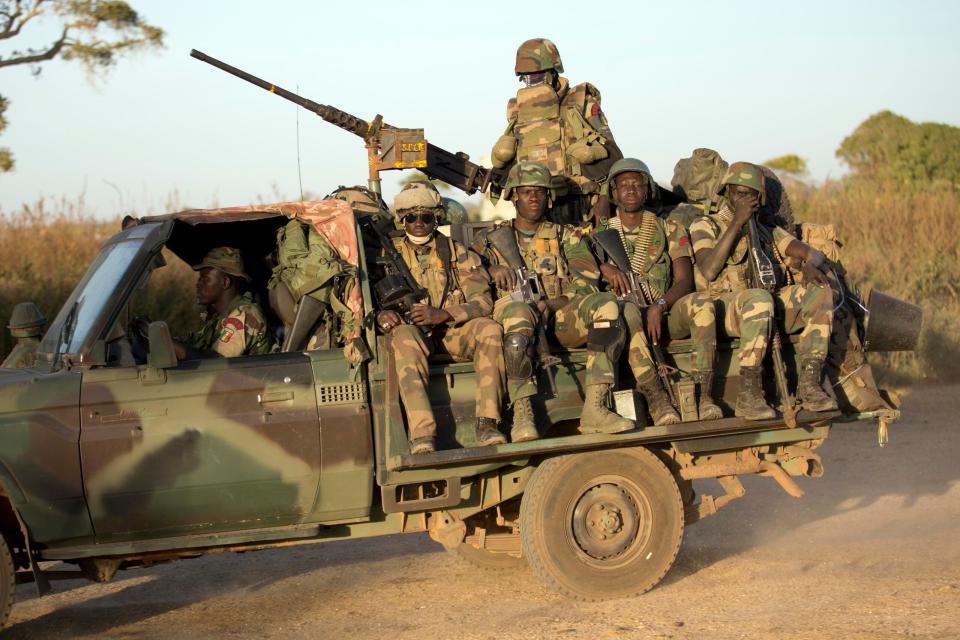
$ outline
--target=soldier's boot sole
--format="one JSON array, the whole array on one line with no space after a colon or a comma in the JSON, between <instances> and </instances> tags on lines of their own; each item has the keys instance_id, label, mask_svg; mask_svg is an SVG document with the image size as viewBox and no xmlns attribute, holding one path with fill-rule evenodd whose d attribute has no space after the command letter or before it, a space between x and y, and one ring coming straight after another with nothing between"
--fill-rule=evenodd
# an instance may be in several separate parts
<instances>
[{"instance_id":1,"label":"soldier's boot sole","mask_svg":"<svg viewBox=\"0 0 960 640\"><path fill-rule=\"evenodd\" d=\"M607 385L588 385L586 389L584 405L580 418L579 432L584 433L600 433L613 434L632 430L636 427L633 421L612 412L604 406L606 397Z\"/></svg>"}]
</instances>

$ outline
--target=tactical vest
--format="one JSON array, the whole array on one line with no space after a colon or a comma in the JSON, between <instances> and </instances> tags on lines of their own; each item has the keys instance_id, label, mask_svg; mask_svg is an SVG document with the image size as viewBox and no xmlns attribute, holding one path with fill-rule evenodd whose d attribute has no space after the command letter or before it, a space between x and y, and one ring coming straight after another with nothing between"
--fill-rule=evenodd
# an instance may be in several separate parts
<instances>
[{"instance_id":1,"label":"tactical vest","mask_svg":"<svg viewBox=\"0 0 960 640\"><path fill-rule=\"evenodd\" d=\"M707 291L712 298L728 292L737 292L751 288L751 270L749 260L749 237L745 226L728 257L724 268L714 281L708 283L701 273L699 268L695 270L696 286L698 291ZM758 224L757 228L762 250L770 257L774 268L778 288L793 282L785 268L784 259L775 246L771 229ZM713 228L717 240L721 236L727 225L720 223L719 214L708 214L703 217Z\"/></svg>"},{"instance_id":2,"label":"tactical vest","mask_svg":"<svg viewBox=\"0 0 960 640\"><path fill-rule=\"evenodd\" d=\"M569 272L561 245L562 226L545 220L540 225L531 238L515 230L518 241L517 244L526 267L539 274L547 298L559 297L568 290ZM507 265L506 261L494 247L500 265Z\"/></svg>"},{"instance_id":3,"label":"tactical vest","mask_svg":"<svg viewBox=\"0 0 960 640\"><path fill-rule=\"evenodd\" d=\"M654 231L646 247L647 258L645 271L638 274L641 280L647 284L655 300L663 296L670 286L672 278L672 260L667 250L668 238L667 238L665 221L651 212L645 212L655 219ZM643 238L635 233L627 238L632 238L635 242L625 242L624 245L628 256L631 260L631 265L635 263L634 254L637 243L643 242Z\"/></svg>"},{"instance_id":4,"label":"tactical vest","mask_svg":"<svg viewBox=\"0 0 960 640\"><path fill-rule=\"evenodd\" d=\"M429 245L431 251L418 254L404 238L393 238L394 245L403 258L417 284L428 291L431 306L442 309L463 304L467 301L463 293L453 240L437 232Z\"/></svg>"},{"instance_id":5,"label":"tactical vest","mask_svg":"<svg viewBox=\"0 0 960 640\"><path fill-rule=\"evenodd\" d=\"M606 157L605 140L583 116L588 95L593 95L599 100L599 93L590 83L583 83L570 88L566 78L561 78L559 92L545 84L526 87L518 91L516 100L508 106L508 118L513 124L513 134L518 142L516 161L536 161L546 165L554 177L554 191L557 196L565 195L571 189L583 193L594 193L599 187L582 173L581 164L588 164Z\"/></svg>"}]
</instances>

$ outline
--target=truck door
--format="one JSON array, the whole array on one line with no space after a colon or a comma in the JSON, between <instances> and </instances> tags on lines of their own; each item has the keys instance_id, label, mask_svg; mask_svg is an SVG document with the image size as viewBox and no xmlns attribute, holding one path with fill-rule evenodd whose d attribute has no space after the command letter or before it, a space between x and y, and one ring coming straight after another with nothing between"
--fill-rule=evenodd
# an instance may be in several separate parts
<instances>
[{"instance_id":1,"label":"truck door","mask_svg":"<svg viewBox=\"0 0 960 640\"><path fill-rule=\"evenodd\" d=\"M183 361L174 369L158 370L145 367L96 367L84 374L81 390L81 432L80 445L84 485L97 538L143 532L170 534L276 526L309 520L317 499L321 463L319 419L310 358L301 352L268 355Z\"/></svg>"}]
</instances>

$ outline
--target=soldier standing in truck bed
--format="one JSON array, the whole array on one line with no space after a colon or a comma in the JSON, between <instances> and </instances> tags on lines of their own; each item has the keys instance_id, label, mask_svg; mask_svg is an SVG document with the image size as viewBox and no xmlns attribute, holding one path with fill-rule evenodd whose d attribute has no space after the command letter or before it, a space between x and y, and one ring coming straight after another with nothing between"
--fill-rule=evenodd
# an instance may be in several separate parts
<instances>
[{"instance_id":1,"label":"soldier standing in truck bed","mask_svg":"<svg viewBox=\"0 0 960 640\"><path fill-rule=\"evenodd\" d=\"M558 51L553 42L544 38L535 38L522 43L517 51L515 72L524 86L507 104L508 127L493 147L491 156L494 167L503 168L516 162L533 161L545 164L552 174L554 201L550 214L551 220L563 224L581 224L598 212L604 218L609 208L608 198L599 192L612 163L622 157L600 106L601 94L591 83L582 83L571 87L569 80L561 76L563 65Z\"/></svg>"},{"instance_id":2,"label":"soldier standing in truck bed","mask_svg":"<svg viewBox=\"0 0 960 640\"><path fill-rule=\"evenodd\" d=\"M530 356L538 325L543 322L548 331L561 345L571 348L586 346L588 351L584 406L580 418L580 431L587 433L615 433L633 429L633 422L610 411L606 406L607 393L615 382L615 366L624 345L626 334L616 298L610 293L599 292L599 269L586 240L586 231L569 225L556 224L545 219L550 199L551 172L543 164L524 161L512 167L506 183L505 194L516 206L516 218L479 233L471 248L484 257L499 295L494 311L494 319L503 326L508 391L514 407L513 433L515 441L538 437L531 399L538 391ZM510 294L516 284L516 275L489 237L493 229L510 228L526 268L536 272L544 297L537 306L511 299Z\"/></svg>"},{"instance_id":3,"label":"soldier standing in truck bed","mask_svg":"<svg viewBox=\"0 0 960 640\"><path fill-rule=\"evenodd\" d=\"M383 333L390 335L402 402L407 416L411 454L429 453L435 450L436 422L428 393L429 377L428 356L439 350L457 359L472 359L477 374L476 397L476 442L481 446L504 444L506 440L499 430L504 382L504 365L501 327L489 317L493 308L488 275L479 258L459 243L436 231L445 210L437 190L426 183L412 183L395 198L394 209L403 226L403 236L391 239L417 284L428 292L430 300L414 306L407 321L394 310L380 310L376 317L377 325ZM432 329L428 338L423 328Z\"/></svg>"},{"instance_id":4,"label":"soldier standing in truck bed","mask_svg":"<svg viewBox=\"0 0 960 640\"><path fill-rule=\"evenodd\" d=\"M21 302L15 306L8 324L8 328L12 336L17 339L17 343L0 366L0 368L29 368L35 363L37 348L47 320L34 302Z\"/></svg>"},{"instance_id":5,"label":"soldier standing in truck bed","mask_svg":"<svg viewBox=\"0 0 960 640\"><path fill-rule=\"evenodd\" d=\"M764 400L762 386L762 365L775 315L782 320L781 328L786 334L801 333L797 348L801 362L797 394L805 409L812 411L836 410L836 403L820 387L821 372L827 353L833 313L833 296L825 274L820 269L827 263L824 254L797 239L782 228L757 225L763 251L772 258L779 287L773 296L763 289L751 288L747 224L766 201L763 174L757 166L743 162L731 164L719 188L719 211L698 218L691 224L690 231L697 267L697 289L708 293L716 302L718 315L727 334L740 337L740 371L741 389L736 402L736 415L749 419L773 418L777 414ZM789 270L784 268L785 256L801 260L805 284L791 284Z\"/></svg>"}]
</instances>

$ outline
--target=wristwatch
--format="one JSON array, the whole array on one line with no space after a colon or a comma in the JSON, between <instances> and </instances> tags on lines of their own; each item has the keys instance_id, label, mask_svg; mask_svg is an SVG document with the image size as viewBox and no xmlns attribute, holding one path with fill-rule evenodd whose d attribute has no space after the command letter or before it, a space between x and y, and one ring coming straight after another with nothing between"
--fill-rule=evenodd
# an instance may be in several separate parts
<instances>
[{"instance_id":1,"label":"wristwatch","mask_svg":"<svg viewBox=\"0 0 960 640\"><path fill-rule=\"evenodd\" d=\"M662 297L655 301L655 304L661 305L665 308L667 307L668 303L666 299L667 298Z\"/></svg>"}]
</instances>

